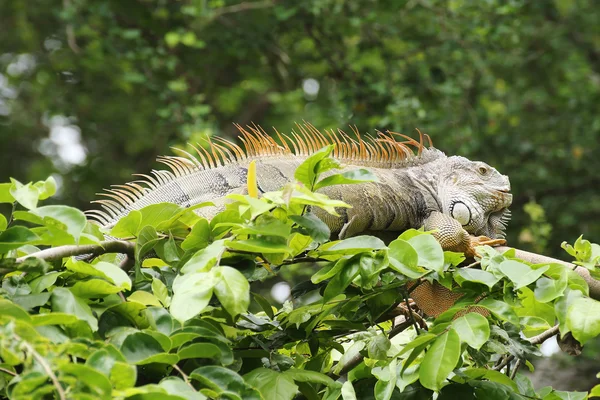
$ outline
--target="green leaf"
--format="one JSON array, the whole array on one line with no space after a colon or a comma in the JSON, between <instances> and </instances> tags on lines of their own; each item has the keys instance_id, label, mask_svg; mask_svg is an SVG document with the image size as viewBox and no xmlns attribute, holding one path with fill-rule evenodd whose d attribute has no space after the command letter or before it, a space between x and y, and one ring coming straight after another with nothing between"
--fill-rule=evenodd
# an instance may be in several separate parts
<instances>
[{"instance_id":1,"label":"green leaf","mask_svg":"<svg viewBox=\"0 0 600 400\"><path fill-rule=\"evenodd\" d=\"M148 334L143 332L134 332L136 333L129 334L122 343L120 347L121 352L128 362L135 364L156 355L163 353L163 348L159 342L155 338Z\"/></svg>"},{"instance_id":2,"label":"green leaf","mask_svg":"<svg viewBox=\"0 0 600 400\"><path fill-rule=\"evenodd\" d=\"M44 275L38 277L29 282L29 285L33 293L40 293L52 286L56 281L64 272L52 271L54 272L49 272Z\"/></svg>"},{"instance_id":3,"label":"green leaf","mask_svg":"<svg viewBox=\"0 0 600 400\"><path fill-rule=\"evenodd\" d=\"M212 358L219 359L221 356L221 350L216 344L210 343L192 343L181 348L177 353L180 359L181 360L185 359L206 358Z\"/></svg>"},{"instance_id":4,"label":"green leaf","mask_svg":"<svg viewBox=\"0 0 600 400\"><path fill-rule=\"evenodd\" d=\"M8 222L6 218L3 214L0 214L0 232L5 230L7 227Z\"/></svg>"},{"instance_id":5,"label":"green leaf","mask_svg":"<svg viewBox=\"0 0 600 400\"><path fill-rule=\"evenodd\" d=\"M549 302L561 296L564 292L567 287L568 282L566 269L562 269L560 274L558 276L550 278L542 277L537 280L535 290L535 296L539 301L544 303Z\"/></svg>"},{"instance_id":6,"label":"green leaf","mask_svg":"<svg viewBox=\"0 0 600 400\"><path fill-rule=\"evenodd\" d=\"M100 277L101 276L107 279L120 288L127 290L131 290L132 284L130 277L128 276L126 272L116 265L108 262L100 261L93 265L93 268L101 273Z\"/></svg>"},{"instance_id":7,"label":"green leaf","mask_svg":"<svg viewBox=\"0 0 600 400\"><path fill-rule=\"evenodd\" d=\"M439 273L443 272L444 264L444 254L440 244L432 235L418 235L409 239L408 242L416 251L418 255L418 265L427 269L435 271Z\"/></svg>"},{"instance_id":8,"label":"green leaf","mask_svg":"<svg viewBox=\"0 0 600 400\"><path fill-rule=\"evenodd\" d=\"M495 275L489 272L478 269L472 268L460 268L456 270L454 278L458 284L462 286L465 281L479 283L486 285L491 290L494 285L499 282L501 278L496 277Z\"/></svg>"},{"instance_id":9,"label":"green leaf","mask_svg":"<svg viewBox=\"0 0 600 400\"><path fill-rule=\"evenodd\" d=\"M301 231L306 233L314 240L319 243L323 243L329 239L331 234L329 227L319 218L314 214L309 212L301 216L295 215L290 215L289 218L301 227L305 229Z\"/></svg>"},{"instance_id":10,"label":"green leaf","mask_svg":"<svg viewBox=\"0 0 600 400\"><path fill-rule=\"evenodd\" d=\"M295 188L291 198L289 200L289 204L294 205L304 205L315 206L321 208L332 215L339 216L336 210L337 207L346 208L351 208L351 206L343 201L330 198L324 194L312 192L305 187L298 184ZM280 203L287 204L287 201L280 200Z\"/></svg>"},{"instance_id":11,"label":"green leaf","mask_svg":"<svg viewBox=\"0 0 600 400\"><path fill-rule=\"evenodd\" d=\"M143 290L139 290L128 296L127 300L130 302L136 302L148 306L154 306L161 307L162 305L159 300L152 294Z\"/></svg>"},{"instance_id":12,"label":"green leaf","mask_svg":"<svg viewBox=\"0 0 600 400\"><path fill-rule=\"evenodd\" d=\"M76 323L79 319L75 315L57 312L48 313L35 315L31 315L32 321L32 325L36 326L55 325L68 325Z\"/></svg>"},{"instance_id":13,"label":"green leaf","mask_svg":"<svg viewBox=\"0 0 600 400\"><path fill-rule=\"evenodd\" d=\"M133 237L137 236L141 228L142 217L142 213L137 210L131 210L129 214L122 218L118 220L114 227L110 230L110 235L114 237L119 238Z\"/></svg>"},{"instance_id":14,"label":"green leaf","mask_svg":"<svg viewBox=\"0 0 600 400\"><path fill-rule=\"evenodd\" d=\"M361 257L355 256L350 259L344 266L328 283L323 294L323 301L326 302L332 299L344 291L357 276L360 272L360 264Z\"/></svg>"},{"instance_id":15,"label":"green leaf","mask_svg":"<svg viewBox=\"0 0 600 400\"><path fill-rule=\"evenodd\" d=\"M371 338L368 343L367 349L368 353L368 357L372 359L386 360L388 351L391 347L391 342L386 336L382 335L378 335Z\"/></svg>"},{"instance_id":16,"label":"green leaf","mask_svg":"<svg viewBox=\"0 0 600 400\"><path fill-rule=\"evenodd\" d=\"M55 227L66 230L67 233L73 237L77 244L81 235L87 223L87 220L83 212L75 208L61 205L52 205L37 208L31 210L31 213L43 219L45 225Z\"/></svg>"},{"instance_id":17,"label":"green leaf","mask_svg":"<svg viewBox=\"0 0 600 400\"><path fill-rule=\"evenodd\" d=\"M216 267L211 270L215 278L214 293L228 313L233 317L239 314L246 312L250 303L250 299L249 290L250 286L244 275L236 269L225 266Z\"/></svg>"},{"instance_id":18,"label":"green leaf","mask_svg":"<svg viewBox=\"0 0 600 400\"><path fill-rule=\"evenodd\" d=\"M62 376L69 375L73 377L82 385L87 386L88 390L85 391L92 397L100 399L106 399L111 397L112 389L112 385L108 378L100 372L86 365L80 364L70 363L68 364L62 364L58 369Z\"/></svg>"},{"instance_id":19,"label":"green leaf","mask_svg":"<svg viewBox=\"0 0 600 400\"><path fill-rule=\"evenodd\" d=\"M354 388L351 381L347 381L343 383L341 391L342 399L345 400L357 400L356 394Z\"/></svg>"},{"instance_id":20,"label":"green leaf","mask_svg":"<svg viewBox=\"0 0 600 400\"><path fill-rule=\"evenodd\" d=\"M401 355L415 348L428 343L432 341L437 338L437 336L431 333L426 333L419 335L411 341L405 345L398 355Z\"/></svg>"},{"instance_id":21,"label":"green leaf","mask_svg":"<svg viewBox=\"0 0 600 400\"><path fill-rule=\"evenodd\" d=\"M376 375L374 372L378 367L372 369L372 373L378 378L378 380L375 385L374 392L376 400L390 400L396 388L397 374L397 369L396 360L392 360L387 367L383 368L385 372L386 377Z\"/></svg>"},{"instance_id":22,"label":"green leaf","mask_svg":"<svg viewBox=\"0 0 600 400\"><path fill-rule=\"evenodd\" d=\"M186 251L194 249L203 249L209 244L211 231L209 223L205 218L202 218L196 222L192 228L192 230L181 244L181 248Z\"/></svg>"},{"instance_id":23,"label":"green leaf","mask_svg":"<svg viewBox=\"0 0 600 400\"><path fill-rule=\"evenodd\" d=\"M537 317L542 319L547 322L548 325L554 325L555 317L555 313L553 307L549 304L538 301L533 292L528 288L522 288L519 293L519 297L521 300L521 307L514 309L519 317Z\"/></svg>"},{"instance_id":24,"label":"green leaf","mask_svg":"<svg viewBox=\"0 0 600 400\"><path fill-rule=\"evenodd\" d=\"M352 360L364 349L366 345L365 342L360 341L356 341L351 345L341 357L333 371L335 374L339 374L342 369Z\"/></svg>"},{"instance_id":25,"label":"green leaf","mask_svg":"<svg viewBox=\"0 0 600 400\"><path fill-rule=\"evenodd\" d=\"M269 254L276 253L292 253L293 250L285 244L281 243L275 243L271 241L264 239L249 239L245 240L230 240L225 242L226 246L234 250L245 251L255 253Z\"/></svg>"},{"instance_id":26,"label":"green leaf","mask_svg":"<svg viewBox=\"0 0 600 400\"><path fill-rule=\"evenodd\" d=\"M574 338L583 345L590 340L600 335L600 302L589 298L582 297L574 300L567 311L566 326L571 332Z\"/></svg>"},{"instance_id":27,"label":"green leaf","mask_svg":"<svg viewBox=\"0 0 600 400\"><path fill-rule=\"evenodd\" d=\"M187 274L191 272L204 272L209 271L212 267L218 263L226 248L224 240L219 240L214 242L205 248L198 251L185 263L181 270L181 274Z\"/></svg>"},{"instance_id":28,"label":"green leaf","mask_svg":"<svg viewBox=\"0 0 600 400\"><path fill-rule=\"evenodd\" d=\"M519 321L517 316L511 307L511 306L504 302L492 299L487 298L482 301L477 303L477 305L485 308L492 312L495 316L501 319L509 322L514 325L519 326Z\"/></svg>"},{"instance_id":29,"label":"green leaf","mask_svg":"<svg viewBox=\"0 0 600 400\"><path fill-rule=\"evenodd\" d=\"M37 235L30 230L22 226L14 226L0 233L0 254L5 253L9 251L20 247L28 243L34 242L40 239Z\"/></svg>"},{"instance_id":30,"label":"green leaf","mask_svg":"<svg viewBox=\"0 0 600 400\"><path fill-rule=\"evenodd\" d=\"M369 252L375 250L387 249L384 242L380 239L373 236L362 235L364 236L356 236L338 242L331 246L321 251L321 255L334 254L355 254L363 252Z\"/></svg>"},{"instance_id":31,"label":"green leaf","mask_svg":"<svg viewBox=\"0 0 600 400\"><path fill-rule=\"evenodd\" d=\"M156 278L153 278L151 286L152 292L160 302L160 303L166 307L168 307L170 303L170 299L168 289L164 283L160 280Z\"/></svg>"},{"instance_id":32,"label":"green leaf","mask_svg":"<svg viewBox=\"0 0 600 400\"><path fill-rule=\"evenodd\" d=\"M476 349L480 349L487 341L489 339L490 333L489 323L487 319L480 314L471 312L452 321L452 327L458 334L461 341Z\"/></svg>"},{"instance_id":33,"label":"green leaf","mask_svg":"<svg viewBox=\"0 0 600 400\"><path fill-rule=\"evenodd\" d=\"M70 291L64 288L56 288L53 290L51 299L52 305L52 310L56 312L61 312L74 315L80 320L87 322L93 332L98 330L98 320L93 316L92 311L88 305L86 304L84 300L76 296Z\"/></svg>"},{"instance_id":34,"label":"green leaf","mask_svg":"<svg viewBox=\"0 0 600 400\"><path fill-rule=\"evenodd\" d=\"M141 260L142 257L154 248L154 247L160 240L154 227L150 226L145 226L140 230L137 241L135 247L135 260Z\"/></svg>"},{"instance_id":35,"label":"green leaf","mask_svg":"<svg viewBox=\"0 0 600 400\"><path fill-rule=\"evenodd\" d=\"M333 185L346 184L351 184L369 182L378 182L379 180L377 176L370 171L366 169L357 169L348 171L338 174L334 174L327 177L319 181L314 187L315 191L321 188Z\"/></svg>"},{"instance_id":36,"label":"green leaf","mask_svg":"<svg viewBox=\"0 0 600 400\"><path fill-rule=\"evenodd\" d=\"M39 200L44 200L54 195L56 192L57 187L55 179L51 176L44 181L40 181L36 182L33 186L38 190L39 196Z\"/></svg>"},{"instance_id":37,"label":"green leaf","mask_svg":"<svg viewBox=\"0 0 600 400\"><path fill-rule=\"evenodd\" d=\"M264 297L259 294L255 293L251 293L256 302L260 305L263 310L269 317L269 318L274 319L275 316L271 305Z\"/></svg>"},{"instance_id":38,"label":"green leaf","mask_svg":"<svg viewBox=\"0 0 600 400\"><path fill-rule=\"evenodd\" d=\"M22 295L14 295L11 300L16 304L28 310L32 310L33 308L45 306L48 301L52 293L44 292L45 293Z\"/></svg>"},{"instance_id":39,"label":"green leaf","mask_svg":"<svg viewBox=\"0 0 600 400\"><path fill-rule=\"evenodd\" d=\"M273 236L285 238L287 239L290 235L291 231L290 225L275 218L269 215L264 215L253 223L247 224L233 224L234 226L232 232L237 235L250 235Z\"/></svg>"},{"instance_id":40,"label":"green leaf","mask_svg":"<svg viewBox=\"0 0 600 400\"><path fill-rule=\"evenodd\" d=\"M342 258L336 262L333 262L317 271L311 278L312 283L316 284L331 278L336 275L344 268L348 265L356 262L355 257L349 258Z\"/></svg>"},{"instance_id":41,"label":"green leaf","mask_svg":"<svg viewBox=\"0 0 600 400\"><path fill-rule=\"evenodd\" d=\"M145 207L139 210L142 215L142 218L140 224L140 230L138 233L143 229L148 226L152 227L158 230L161 223L170 222L172 218L182 214L186 209L176 204L170 203L157 203Z\"/></svg>"},{"instance_id":42,"label":"green leaf","mask_svg":"<svg viewBox=\"0 0 600 400\"><path fill-rule=\"evenodd\" d=\"M461 351L460 348L460 339L456 331L450 329L438 337L425 355L421 364L419 375L419 379L422 385L427 388L436 391L440 390L445 380L455 367L459 360Z\"/></svg>"},{"instance_id":43,"label":"green leaf","mask_svg":"<svg viewBox=\"0 0 600 400\"><path fill-rule=\"evenodd\" d=\"M517 393L519 390L517 384L507 376L501 372L490 369L482 368L471 368L463 371L464 375L474 380L485 379L499 383L508 386Z\"/></svg>"},{"instance_id":44,"label":"green leaf","mask_svg":"<svg viewBox=\"0 0 600 400\"><path fill-rule=\"evenodd\" d=\"M12 203L16 202L10 191L13 185L13 183L0 183L0 203Z\"/></svg>"},{"instance_id":45,"label":"green leaf","mask_svg":"<svg viewBox=\"0 0 600 400\"><path fill-rule=\"evenodd\" d=\"M312 190L320 172L324 172L319 170L319 162L328 157L331 153L335 145L328 145L308 157L296 168L294 176L296 180L305 185L307 188Z\"/></svg>"},{"instance_id":46,"label":"green leaf","mask_svg":"<svg viewBox=\"0 0 600 400\"><path fill-rule=\"evenodd\" d=\"M190 385L178 377L170 376L161 381L159 384L160 387L165 389L170 395L174 395L178 396L178 398L186 400L204 400L209 398L197 391Z\"/></svg>"},{"instance_id":47,"label":"green leaf","mask_svg":"<svg viewBox=\"0 0 600 400\"><path fill-rule=\"evenodd\" d=\"M402 239L396 239L389 244L390 267L400 273L410 278L415 279L419 278L425 274L427 270L418 266L419 262L419 256L417 252L410 243Z\"/></svg>"},{"instance_id":48,"label":"green leaf","mask_svg":"<svg viewBox=\"0 0 600 400\"><path fill-rule=\"evenodd\" d=\"M559 322L559 328L562 335L566 334L570 331L566 323L567 319L568 311L573 302L578 299L583 297L583 294L579 290L567 289L562 297L557 300L554 304L555 313L557 318Z\"/></svg>"},{"instance_id":49,"label":"green leaf","mask_svg":"<svg viewBox=\"0 0 600 400\"><path fill-rule=\"evenodd\" d=\"M298 382L309 382L321 384L327 386L334 386L335 381L325 374L313 371L295 368L291 368L283 373L289 376L295 381Z\"/></svg>"},{"instance_id":50,"label":"green leaf","mask_svg":"<svg viewBox=\"0 0 600 400\"><path fill-rule=\"evenodd\" d=\"M545 272L551 267L548 265L535 269L523 263L512 260L504 260L499 266L500 271L506 275L515 285L515 289L519 289L534 282Z\"/></svg>"},{"instance_id":51,"label":"green leaf","mask_svg":"<svg viewBox=\"0 0 600 400\"><path fill-rule=\"evenodd\" d=\"M243 378L233 371L224 367L216 366L205 366L194 369L190 374L190 378L199 382L204 386L218 393L231 392L238 394L242 400L265 400L257 391L245 382Z\"/></svg>"},{"instance_id":52,"label":"green leaf","mask_svg":"<svg viewBox=\"0 0 600 400\"><path fill-rule=\"evenodd\" d=\"M70 289L75 295L84 298L104 297L108 295L120 292L122 289L111 284L110 283L100 279L88 279L90 280L80 281L76 282Z\"/></svg>"},{"instance_id":53,"label":"green leaf","mask_svg":"<svg viewBox=\"0 0 600 400\"><path fill-rule=\"evenodd\" d=\"M32 209L36 208L39 197L39 193L38 189L33 186L31 182L25 185L16 180L11 178L12 185L10 189L10 195L20 204L24 207L28 209Z\"/></svg>"},{"instance_id":54,"label":"green leaf","mask_svg":"<svg viewBox=\"0 0 600 400\"><path fill-rule=\"evenodd\" d=\"M8 300L0 299L0 315L9 317L28 322L32 320L30 315L21 307Z\"/></svg>"},{"instance_id":55,"label":"green leaf","mask_svg":"<svg viewBox=\"0 0 600 400\"><path fill-rule=\"evenodd\" d=\"M258 368L243 376L244 380L259 391L264 399L265 400L292 400L295 396L298 390L291 376L270 369L262 368Z\"/></svg>"},{"instance_id":56,"label":"green leaf","mask_svg":"<svg viewBox=\"0 0 600 400\"><path fill-rule=\"evenodd\" d=\"M214 279L212 274L202 272L200 273L194 273L183 275L178 275L173 282L173 295L169 309L173 317L182 322L189 320L204 310L208 305L213 293Z\"/></svg>"}]
</instances>

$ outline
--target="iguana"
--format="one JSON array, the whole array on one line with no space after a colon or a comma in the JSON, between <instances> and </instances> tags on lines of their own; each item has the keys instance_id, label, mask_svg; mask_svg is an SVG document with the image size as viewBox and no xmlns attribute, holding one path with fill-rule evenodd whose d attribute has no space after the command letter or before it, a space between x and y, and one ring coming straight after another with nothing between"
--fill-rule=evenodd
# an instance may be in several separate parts
<instances>
[{"instance_id":1,"label":"iguana","mask_svg":"<svg viewBox=\"0 0 600 400\"><path fill-rule=\"evenodd\" d=\"M86 213L108 229L129 212L158 202L172 202L187 207L208 201L216 205L195 210L203 217L210 218L223 209L227 201L226 195L234 193L246 194L248 190L247 179L249 166L253 160L256 167L256 184L260 192L273 191L294 180L294 171L310 154L331 143L335 144L332 156L337 159L348 169L366 167L377 176L379 182L373 182L325 187L319 191L334 199L339 199L353 206L348 209L339 208L339 216L334 216L318 209L312 211L327 224L335 237L344 238L364 233L398 232L423 226L428 230L436 230L435 235L444 249L463 252L469 256L475 255L475 246L486 244L504 244L504 230L510 216L508 208L512 201L509 179L487 164L457 156L448 156L434 148L428 136L419 133L419 141L398 133L388 132L364 138L355 130L356 140L341 131L337 134L332 131L321 132L310 124L303 124L289 136L274 130L281 143L279 144L258 126L244 128L236 124L244 149L233 142L220 138L208 139L208 149L192 145L197 157L183 150L178 150L184 157L169 156L159 157L158 161L168 166L170 170L155 170L141 180L115 186L102 194L106 199L95 201L103 206L103 210L91 210ZM439 293L441 286L421 285L411 295L425 313L436 315L441 308L427 306L439 303L439 295L433 302L429 297ZM449 306L456 300L457 296L446 290Z\"/></svg>"}]
</instances>

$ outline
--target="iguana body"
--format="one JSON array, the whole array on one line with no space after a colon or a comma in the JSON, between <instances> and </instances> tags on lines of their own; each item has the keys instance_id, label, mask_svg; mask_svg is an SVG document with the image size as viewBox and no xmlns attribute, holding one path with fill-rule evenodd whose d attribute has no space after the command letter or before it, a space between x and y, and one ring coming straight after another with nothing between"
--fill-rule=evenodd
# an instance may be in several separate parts
<instances>
[{"instance_id":1,"label":"iguana body","mask_svg":"<svg viewBox=\"0 0 600 400\"><path fill-rule=\"evenodd\" d=\"M244 129L238 126L245 149L219 138L209 144L209 150L194 147L197 157L183 151L186 157L160 157L159 161L169 166L172 171L153 171L151 175L141 175L146 179L115 187L103 194L110 199L99 200L105 210L88 212L106 228L110 227L130 211L161 202L172 202L187 207L208 201L214 202L215 207L207 207L196 210L202 216L210 218L223 209L227 201L226 195L236 193L246 194L248 189L247 178L249 165L253 160L256 165L257 188L262 192L275 191L294 179L294 171L309 155L330 143L336 144L333 154L347 169L366 167L378 177L379 182L332 186L321 189L322 193L350 204L352 208L339 210L340 216L336 217L318 209L313 210L329 227L333 235L342 238L364 233L398 232L423 226L429 230L438 229L436 235L444 249L474 254L474 246L481 243L503 243L505 223L509 217L508 207L512 200L508 178L486 164L455 156L448 157L434 147L425 148L422 134L419 142L399 134L389 133L364 139L353 140L341 131L339 136L329 133L325 136L311 125L298 126L300 133L292 132L293 139L278 133L282 145L278 144L259 128ZM403 137L403 142L396 141L394 137Z\"/></svg>"}]
</instances>

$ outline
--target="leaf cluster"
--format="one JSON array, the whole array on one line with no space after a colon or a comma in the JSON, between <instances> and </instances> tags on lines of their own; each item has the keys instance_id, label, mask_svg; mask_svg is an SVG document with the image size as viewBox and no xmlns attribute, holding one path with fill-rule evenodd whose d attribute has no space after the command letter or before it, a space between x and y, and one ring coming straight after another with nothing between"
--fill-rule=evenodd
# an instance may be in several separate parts
<instances>
[{"instance_id":1,"label":"leaf cluster","mask_svg":"<svg viewBox=\"0 0 600 400\"><path fill-rule=\"evenodd\" d=\"M465 267L463 255L444 251L430 233L410 229L388 244L371 235L331 241L328 227L310 211L317 206L333 214L346 204L313 191L328 185L368 180L373 177L365 171L333 175L336 164L329 159L330 147L312 155L296 171L297 182L258 198L238 194L211 222L197 215L192 209L169 203L156 204L128 213L113 226L103 228L87 221L79 210L62 205L38 206L38 201L52 194L52 180L24 185L16 181L0 185L0 202L14 203L14 211L0 227L0 267L2 275L0 294L0 391L8 398L36 398L209 399L376 399L429 398L438 391L438 398L585 399L586 393L567 393L545 388L536 391L526 377L517 372L520 364L533 368L527 359L538 354L538 336L558 326L561 336L570 332L581 344L600 335L600 302L588 297L588 286L578 274L560 264L531 265L488 247L479 247L479 268ZM411 289L421 284L439 285L462 295L458 302L439 316L425 319L411 312L394 324L397 309L409 301ZM42 248L57 249L72 245L99 244L107 235L132 244L130 256L106 253L96 257L35 257ZM297 266L310 271L310 279L294 287L290 299L282 305L253 289ZM593 270L596 260L581 241L574 248L580 261Z\"/></svg>"}]
</instances>

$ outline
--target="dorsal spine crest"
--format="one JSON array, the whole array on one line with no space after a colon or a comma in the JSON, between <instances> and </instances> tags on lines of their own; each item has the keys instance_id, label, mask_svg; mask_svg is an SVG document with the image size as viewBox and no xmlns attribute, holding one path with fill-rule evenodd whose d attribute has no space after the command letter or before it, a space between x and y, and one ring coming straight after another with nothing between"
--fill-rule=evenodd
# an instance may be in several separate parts
<instances>
[{"instance_id":1,"label":"dorsal spine crest","mask_svg":"<svg viewBox=\"0 0 600 400\"><path fill-rule=\"evenodd\" d=\"M310 123L297 124L289 135L281 133L273 127L280 144L261 127L256 125L244 127L238 124L234 124L240 133L239 138L243 144L243 148L229 140L218 137L204 139L206 146L189 144L197 155L193 155L184 149L172 148L183 156L158 156L157 161L167 166L170 170L152 170L150 174L133 174L143 179L116 186L98 194L107 198L91 202L101 204L103 210L89 210L87 215L105 224L117 218L130 208L131 204L174 180L191 175L196 172L219 168L230 164L268 157L307 157L327 145L335 144L331 156L344 163L376 168L391 169L425 164L442 157L444 154L434 149L430 137L418 130L419 141L405 135L388 131L384 132L378 131L376 136L369 135L361 136L356 126L350 127L356 137L356 140L340 129L336 132L332 129L321 132ZM429 143L429 148L425 148L425 141ZM403 139L399 142L396 137Z\"/></svg>"}]
</instances>

